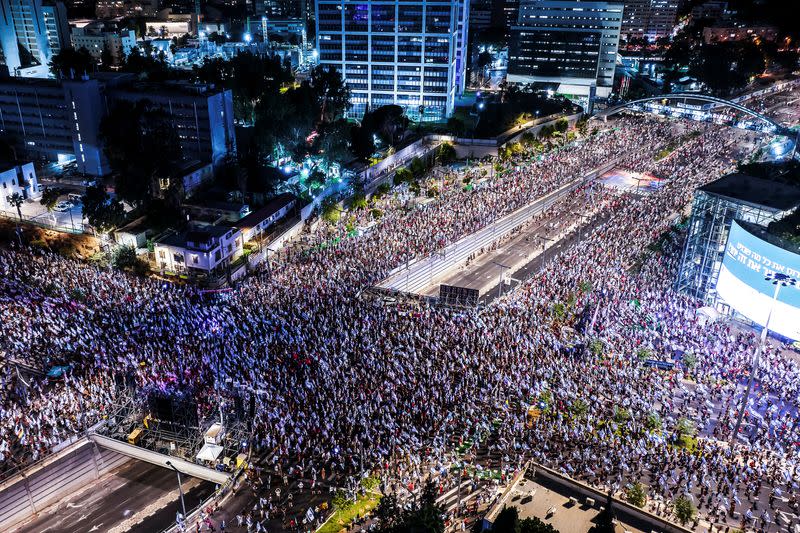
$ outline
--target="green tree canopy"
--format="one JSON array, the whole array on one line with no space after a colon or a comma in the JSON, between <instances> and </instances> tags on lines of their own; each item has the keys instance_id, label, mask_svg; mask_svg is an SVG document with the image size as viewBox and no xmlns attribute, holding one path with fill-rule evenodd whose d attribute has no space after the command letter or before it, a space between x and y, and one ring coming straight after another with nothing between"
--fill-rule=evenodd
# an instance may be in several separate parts
<instances>
[{"instance_id":1,"label":"green tree canopy","mask_svg":"<svg viewBox=\"0 0 800 533\"><path fill-rule=\"evenodd\" d=\"M113 199L108 195L103 186L92 186L87 188L82 200L82 209L84 215L97 232L104 234L109 232L123 223L125 218L125 214L122 204L117 200Z\"/></svg>"},{"instance_id":2,"label":"green tree canopy","mask_svg":"<svg viewBox=\"0 0 800 533\"><path fill-rule=\"evenodd\" d=\"M79 79L81 76L91 74L96 70L97 62L84 46L78 49L72 48L64 48L56 55L52 59L49 65L52 75L57 78L62 79Z\"/></svg>"}]
</instances>

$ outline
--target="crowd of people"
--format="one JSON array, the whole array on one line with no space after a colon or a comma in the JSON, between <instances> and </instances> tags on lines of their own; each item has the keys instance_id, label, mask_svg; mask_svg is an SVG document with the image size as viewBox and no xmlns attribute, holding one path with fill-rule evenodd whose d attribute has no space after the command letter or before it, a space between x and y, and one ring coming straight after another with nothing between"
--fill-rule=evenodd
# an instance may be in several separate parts
<instances>
[{"instance_id":1,"label":"crowd of people","mask_svg":"<svg viewBox=\"0 0 800 533\"><path fill-rule=\"evenodd\" d=\"M495 169L472 167L444 177L439 197L422 207L403 191L375 201L383 216L374 224L372 210L352 211L340 225L325 224L272 256L270 268L245 279L223 298L208 298L195 289L97 268L13 243L0 251L0 315L5 331L0 348L10 360L45 369L54 364L73 365L63 380L54 383L20 373L13 365L3 365L0 405L0 473L39 459L63 439L102 420L126 381L134 381L138 390L191 388L202 415L213 411L213 396L255 398L253 445L272 471L306 481L306 491L320 483L346 487L368 471L406 486L430 476L430 464L445 472L458 444L496 431L499 451L512 469L530 458L601 488L621 491L632 480L647 480L654 511L668 513L668 501L687 493L710 522L742 521L765 529L776 513L756 503L765 494L775 508L797 505L800 367L770 347L761 362L757 394L748 410L748 431L728 445L755 340L752 333L726 325L701 323L695 315L699 303L671 291L682 233L670 229L697 187L727 170L736 156L736 131L635 116L596 126L581 140L546 152L527 151ZM386 306L362 293L405 261L431 253L610 161L664 178L666 185L647 194L597 194L601 208L584 224L582 240L550 259L539 274L480 312L420 306ZM240 527L255 532L269 516L274 502L291 497L262 479L257 488L264 496ZM692 354L697 364L678 373L643 366L641 354ZM546 406L540 419L528 428L524 408L533 402ZM585 342L578 347L562 335L566 325L580 329ZM688 421L670 415L678 411L695 427L694 440L679 440ZM645 254L648 243L662 238L662 253ZM653 156L669 147L675 151L657 162ZM354 237L345 225L366 228ZM481 185L463 188L464 176Z\"/></svg>"}]
</instances>

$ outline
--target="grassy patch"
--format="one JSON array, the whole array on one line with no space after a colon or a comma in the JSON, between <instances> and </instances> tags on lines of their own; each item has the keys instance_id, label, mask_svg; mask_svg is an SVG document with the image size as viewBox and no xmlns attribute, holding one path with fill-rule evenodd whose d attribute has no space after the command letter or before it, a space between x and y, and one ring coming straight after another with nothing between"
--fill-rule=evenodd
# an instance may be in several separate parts
<instances>
[{"instance_id":1,"label":"grassy patch","mask_svg":"<svg viewBox=\"0 0 800 533\"><path fill-rule=\"evenodd\" d=\"M368 493L361 496L353 503L342 509L336 510L326 523L318 530L318 533L337 533L346 528L358 517L366 515L376 508L381 498L381 494L372 493Z\"/></svg>"}]
</instances>

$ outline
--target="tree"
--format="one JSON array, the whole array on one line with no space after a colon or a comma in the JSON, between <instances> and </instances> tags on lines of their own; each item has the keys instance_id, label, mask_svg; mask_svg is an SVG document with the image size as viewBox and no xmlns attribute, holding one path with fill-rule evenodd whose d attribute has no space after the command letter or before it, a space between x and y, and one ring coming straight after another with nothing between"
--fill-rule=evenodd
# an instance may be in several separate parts
<instances>
[{"instance_id":1,"label":"tree","mask_svg":"<svg viewBox=\"0 0 800 533\"><path fill-rule=\"evenodd\" d=\"M409 169L414 176L415 180L421 178L425 172L427 168L424 162L418 157L414 157L410 162Z\"/></svg>"},{"instance_id":2,"label":"tree","mask_svg":"<svg viewBox=\"0 0 800 533\"><path fill-rule=\"evenodd\" d=\"M418 502L413 503L410 508L399 513L395 512L395 518L380 522L376 529L377 533L444 533L445 528L444 519L444 509L436 504L437 489L434 483L430 481L424 487ZM390 502L385 509L380 511L383 517L390 518L387 514L392 508Z\"/></svg>"},{"instance_id":3,"label":"tree","mask_svg":"<svg viewBox=\"0 0 800 533\"><path fill-rule=\"evenodd\" d=\"M519 522L519 533L558 533L558 531L550 524L544 522L537 517L528 517Z\"/></svg>"},{"instance_id":4,"label":"tree","mask_svg":"<svg viewBox=\"0 0 800 533\"><path fill-rule=\"evenodd\" d=\"M251 126L255 121L255 109L258 101L265 94L277 94L282 86L291 81L291 72L283 66L278 56L267 56L257 55L250 52L237 53L230 61L222 58L205 58L203 64L195 69L195 74L199 80L205 83L212 83L219 87L231 90L234 102L234 114L236 119Z\"/></svg>"},{"instance_id":5,"label":"tree","mask_svg":"<svg viewBox=\"0 0 800 533\"><path fill-rule=\"evenodd\" d=\"M52 211L57 203L59 198L63 193L62 189L47 187L43 192L39 203L47 209L48 213L52 213Z\"/></svg>"},{"instance_id":6,"label":"tree","mask_svg":"<svg viewBox=\"0 0 800 533\"><path fill-rule=\"evenodd\" d=\"M588 409L588 404L583 399L579 398L574 400L570 406L570 410L576 418L581 418L587 413Z\"/></svg>"},{"instance_id":7,"label":"tree","mask_svg":"<svg viewBox=\"0 0 800 533\"><path fill-rule=\"evenodd\" d=\"M111 264L116 268L120 270L132 269L138 260L134 246L118 246L113 250L111 258Z\"/></svg>"},{"instance_id":8,"label":"tree","mask_svg":"<svg viewBox=\"0 0 800 533\"><path fill-rule=\"evenodd\" d=\"M339 220L341 216L341 211L338 205L338 201L332 197L328 197L322 202L321 211L321 215L324 220L332 224L336 224Z\"/></svg>"},{"instance_id":9,"label":"tree","mask_svg":"<svg viewBox=\"0 0 800 533\"><path fill-rule=\"evenodd\" d=\"M636 507L643 508L647 501L647 492L644 486L640 482L636 482L627 487L625 494L627 501Z\"/></svg>"},{"instance_id":10,"label":"tree","mask_svg":"<svg viewBox=\"0 0 800 533\"><path fill-rule=\"evenodd\" d=\"M118 102L101 122L100 133L104 143L104 151L113 170L117 173L116 182L116 192L118 197L136 206L145 205L159 188L158 178L168 178L175 172L181 161L180 141L176 130L171 123L167 110L154 106L146 99L134 103L123 101Z\"/></svg>"},{"instance_id":11,"label":"tree","mask_svg":"<svg viewBox=\"0 0 800 533\"><path fill-rule=\"evenodd\" d=\"M350 104L350 90L344 82L339 71L334 66L317 66L311 71L310 82L317 104L320 122L332 122L342 117Z\"/></svg>"},{"instance_id":12,"label":"tree","mask_svg":"<svg viewBox=\"0 0 800 533\"><path fill-rule=\"evenodd\" d=\"M456 117L450 117L447 121L447 129L453 136L460 137L464 135L466 131L466 126L464 122L460 119Z\"/></svg>"},{"instance_id":13,"label":"tree","mask_svg":"<svg viewBox=\"0 0 800 533\"><path fill-rule=\"evenodd\" d=\"M728 42L713 44L706 44L702 46L689 65L689 74L704 82L714 94L727 94L746 85L752 77L763 72L766 66L765 58L763 54L754 43L747 41L741 42Z\"/></svg>"},{"instance_id":14,"label":"tree","mask_svg":"<svg viewBox=\"0 0 800 533\"><path fill-rule=\"evenodd\" d=\"M452 144L447 142L443 142L445 143L440 144L436 151L436 159L442 164L449 164L455 161L457 157L456 151Z\"/></svg>"},{"instance_id":15,"label":"tree","mask_svg":"<svg viewBox=\"0 0 800 533\"><path fill-rule=\"evenodd\" d=\"M87 188L82 200L82 208L83 214L88 220L90 224L98 232L102 234L106 234L123 223L125 216L124 210L122 204L117 200L110 197L106 192L104 186L92 186Z\"/></svg>"},{"instance_id":16,"label":"tree","mask_svg":"<svg viewBox=\"0 0 800 533\"><path fill-rule=\"evenodd\" d=\"M314 151L322 155L323 166L329 171L334 164L343 164L348 162L352 158L349 146L349 131L351 127L349 123L344 119L340 119L332 123L323 124L319 129L313 145Z\"/></svg>"},{"instance_id":17,"label":"tree","mask_svg":"<svg viewBox=\"0 0 800 533\"><path fill-rule=\"evenodd\" d=\"M101 54L100 62L103 68L106 69L114 65L115 63L115 59L113 54L108 46L104 44Z\"/></svg>"},{"instance_id":18,"label":"tree","mask_svg":"<svg viewBox=\"0 0 800 533\"><path fill-rule=\"evenodd\" d=\"M17 211L19 219L22 220L21 207L25 199L23 195L18 192L14 192L6 197L7 202L11 205L15 207Z\"/></svg>"},{"instance_id":19,"label":"tree","mask_svg":"<svg viewBox=\"0 0 800 533\"><path fill-rule=\"evenodd\" d=\"M367 111L364 118L360 124L352 126L350 131L351 145L352 150L355 156L363 160L367 159L374 153L376 148L374 140L374 136L371 127L365 122L369 119Z\"/></svg>"},{"instance_id":20,"label":"tree","mask_svg":"<svg viewBox=\"0 0 800 533\"><path fill-rule=\"evenodd\" d=\"M82 75L87 75L94 72L97 64L95 60L84 46L78 49L72 48L63 48L57 55L53 57L49 65L51 73L55 78L62 79L79 79Z\"/></svg>"},{"instance_id":21,"label":"tree","mask_svg":"<svg viewBox=\"0 0 800 533\"><path fill-rule=\"evenodd\" d=\"M412 183L414 180L414 176L412 172L407 168L403 167L396 170L393 179L393 185L398 186L404 183Z\"/></svg>"},{"instance_id":22,"label":"tree","mask_svg":"<svg viewBox=\"0 0 800 533\"><path fill-rule=\"evenodd\" d=\"M652 431L659 431L662 426L662 422L657 412L651 412L647 414L645 421L645 426L647 430Z\"/></svg>"},{"instance_id":23,"label":"tree","mask_svg":"<svg viewBox=\"0 0 800 533\"><path fill-rule=\"evenodd\" d=\"M121 71L131 73L138 74L140 78L146 79L152 81L163 81L178 76L179 72L170 68L166 61L166 58L163 52L154 57L150 52L150 44L143 44L144 52L137 46L131 49L130 53L125 57L121 64Z\"/></svg>"},{"instance_id":24,"label":"tree","mask_svg":"<svg viewBox=\"0 0 800 533\"><path fill-rule=\"evenodd\" d=\"M509 507L505 507L496 517L492 525L491 531L498 533L513 533L519 531L519 513L517 508L513 506Z\"/></svg>"},{"instance_id":25,"label":"tree","mask_svg":"<svg viewBox=\"0 0 800 533\"><path fill-rule=\"evenodd\" d=\"M675 516L681 525L684 525L694 519L697 511L690 499L684 495L679 495L673 502Z\"/></svg>"}]
</instances>

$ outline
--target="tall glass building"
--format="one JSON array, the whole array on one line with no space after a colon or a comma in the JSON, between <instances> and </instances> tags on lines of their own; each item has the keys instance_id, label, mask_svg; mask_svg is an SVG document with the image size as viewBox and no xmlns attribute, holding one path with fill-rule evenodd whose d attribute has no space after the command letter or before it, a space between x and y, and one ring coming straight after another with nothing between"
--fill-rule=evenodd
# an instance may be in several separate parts
<instances>
[{"instance_id":1,"label":"tall glass building","mask_svg":"<svg viewBox=\"0 0 800 533\"><path fill-rule=\"evenodd\" d=\"M562 94L579 97L607 97L612 91L617 51L623 14L623 4L615 2L571 0L521 0L519 10L518 25L513 27L509 55L508 82L522 84L545 84Z\"/></svg>"},{"instance_id":2,"label":"tall glass building","mask_svg":"<svg viewBox=\"0 0 800 533\"><path fill-rule=\"evenodd\" d=\"M456 96L463 91L465 80L466 50L469 10L469 0L420 0L316 0L317 47L320 65L334 66L341 72L352 93L350 116L361 117L368 106L372 109L383 105L394 104L401 106L413 120L442 120L453 112Z\"/></svg>"}]
</instances>

